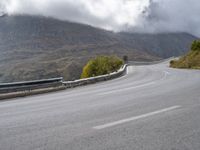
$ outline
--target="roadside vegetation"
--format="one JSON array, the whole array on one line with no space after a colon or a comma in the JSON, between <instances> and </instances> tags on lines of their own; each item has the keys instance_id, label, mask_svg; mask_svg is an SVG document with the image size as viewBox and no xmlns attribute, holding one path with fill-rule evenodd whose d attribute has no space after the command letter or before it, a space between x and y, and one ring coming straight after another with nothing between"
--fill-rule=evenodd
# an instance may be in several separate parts
<instances>
[{"instance_id":1,"label":"roadside vegetation","mask_svg":"<svg viewBox=\"0 0 200 150\"><path fill-rule=\"evenodd\" d=\"M179 60L174 60L170 61L170 67L177 68L181 68L196 69L200 69L200 40L196 40L192 43L191 48L191 50L184 56L178 59Z\"/></svg>"},{"instance_id":2,"label":"roadside vegetation","mask_svg":"<svg viewBox=\"0 0 200 150\"><path fill-rule=\"evenodd\" d=\"M97 57L90 60L88 62L84 67L82 73L81 78L86 78L102 75L108 74L116 71L120 69L120 68L124 63L125 62L118 57L116 56L97 56Z\"/></svg>"}]
</instances>

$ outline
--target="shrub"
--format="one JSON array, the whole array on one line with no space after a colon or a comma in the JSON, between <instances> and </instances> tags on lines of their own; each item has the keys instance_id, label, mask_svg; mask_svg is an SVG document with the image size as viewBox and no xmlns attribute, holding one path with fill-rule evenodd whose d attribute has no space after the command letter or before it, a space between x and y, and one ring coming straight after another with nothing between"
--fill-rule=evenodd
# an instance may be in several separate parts
<instances>
[{"instance_id":1,"label":"shrub","mask_svg":"<svg viewBox=\"0 0 200 150\"><path fill-rule=\"evenodd\" d=\"M174 65L175 61L176 60L171 60L170 63L170 65Z\"/></svg>"},{"instance_id":2,"label":"shrub","mask_svg":"<svg viewBox=\"0 0 200 150\"><path fill-rule=\"evenodd\" d=\"M174 60L170 61L170 67L179 68L183 68L196 69L200 69L200 41L194 41L191 46L191 50L184 56L180 57L178 60Z\"/></svg>"},{"instance_id":3,"label":"shrub","mask_svg":"<svg viewBox=\"0 0 200 150\"><path fill-rule=\"evenodd\" d=\"M194 40L191 46L191 50L194 51L200 51L200 41L199 40L195 40L195 42Z\"/></svg>"},{"instance_id":4,"label":"shrub","mask_svg":"<svg viewBox=\"0 0 200 150\"><path fill-rule=\"evenodd\" d=\"M125 63L128 62L128 57L129 56L125 55L123 56L123 60Z\"/></svg>"},{"instance_id":5,"label":"shrub","mask_svg":"<svg viewBox=\"0 0 200 150\"><path fill-rule=\"evenodd\" d=\"M86 78L102 75L117 71L123 64L123 61L119 58L116 56L99 56L95 58L90 60L84 67L81 75L81 78Z\"/></svg>"}]
</instances>

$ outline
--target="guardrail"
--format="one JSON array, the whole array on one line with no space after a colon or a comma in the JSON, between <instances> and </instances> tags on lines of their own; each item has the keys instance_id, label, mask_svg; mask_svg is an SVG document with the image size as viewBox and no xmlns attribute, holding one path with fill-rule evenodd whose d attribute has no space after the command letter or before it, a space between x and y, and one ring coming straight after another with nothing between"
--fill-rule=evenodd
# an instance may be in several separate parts
<instances>
[{"instance_id":1,"label":"guardrail","mask_svg":"<svg viewBox=\"0 0 200 150\"><path fill-rule=\"evenodd\" d=\"M63 78L61 77L59 78L46 79L40 80L28 81L22 82L6 83L0 84L0 94L5 93L9 93L23 91L28 91L44 88L54 87L61 86L62 84L62 82Z\"/></svg>"},{"instance_id":2,"label":"guardrail","mask_svg":"<svg viewBox=\"0 0 200 150\"><path fill-rule=\"evenodd\" d=\"M169 60L173 58L169 58L167 59L158 61L150 62L145 62L131 61L123 66L117 71L109 74L83 79L72 81L63 81L63 77L57 78L48 79L31 81L26 82L22 82L8 83L0 84L0 99L10 98L22 96L26 96L28 95L42 93L59 90L62 89L72 88L74 87L86 85L95 83L112 79L119 77L125 74L127 69L127 66L130 65L149 65L164 62Z\"/></svg>"},{"instance_id":3,"label":"guardrail","mask_svg":"<svg viewBox=\"0 0 200 150\"><path fill-rule=\"evenodd\" d=\"M151 65L160 63L168 61L174 59L174 57L171 57L169 58L156 61L146 62L148 61L130 61L129 60L128 65Z\"/></svg>"},{"instance_id":4,"label":"guardrail","mask_svg":"<svg viewBox=\"0 0 200 150\"><path fill-rule=\"evenodd\" d=\"M108 74L94 77L82 79L73 81L67 81L62 83L64 84L66 88L71 88L84 85L95 83L108 80L116 78L121 76L125 74L126 72L127 64L125 64L125 65L118 70L118 71Z\"/></svg>"},{"instance_id":5,"label":"guardrail","mask_svg":"<svg viewBox=\"0 0 200 150\"><path fill-rule=\"evenodd\" d=\"M63 81L63 79L62 77L58 78L47 79L31 81L21 82L10 83L6 83L0 84L0 99L4 99L11 98L20 97L34 94L38 94L48 92L64 89L71 88L79 86L86 85L99 82L102 81L104 81L116 78L121 76L125 74L126 72L127 65L125 65L118 70L118 71L108 74L95 77L94 77L83 79L72 81Z\"/></svg>"}]
</instances>

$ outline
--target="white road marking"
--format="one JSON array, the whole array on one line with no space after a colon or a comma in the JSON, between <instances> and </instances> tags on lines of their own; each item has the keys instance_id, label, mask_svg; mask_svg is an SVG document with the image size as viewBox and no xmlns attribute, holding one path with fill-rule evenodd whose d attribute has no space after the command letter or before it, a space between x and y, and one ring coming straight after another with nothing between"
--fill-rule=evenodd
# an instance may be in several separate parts
<instances>
[{"instance_id":1,"label":"white road marking","mask_svg":"<svg viewBox=\"0 0 200 150\"><path fill-rule=\"evenodd\" d=\"M97 94L100 95L105 95L115 93L129 90L143 87L148 86L154 84L155 84L159 81L163 80L168 76L166 75L170 75L171 74L167 71L163 71L164 75L160 80L150 82L139 85L133 86L134 87L129 87L121 89L112 90L107 92Z\"/></svg>"},{"instance_id":2,"label":"white road marking","mask_svg":"<svg viewBox=\"0 0 200 150\"><path fill-rule=\"evenodd\" d=\"M93 129L99 130L107 128L118 125L122 124L136 120L137 120L148 117L162 113L174 110L179 108L182 106L176 105L178 106L174 106L167 108L159 110L145 114L137 116L136 116L129 118L123 119L118 121L112 122L105 124L93 127Z\"/></svg>"},{"instance_id":3,"label":"white road marking","mask_svg":"<svg viewBox=\"0 0 200 150\"><path fill-rule=\"evenodd\" d=\"M167 75L170 75L170 72L166 71L163 72Z\"/></svg>"},{"instance_id":4,"label":"white road marking","mask_svg":"<svg viewBox=\"0 0 200 150\"><path fill-rule=\"evenodd\" d=\"M132 87L129 87L121 89L114 90L102 93L97 94L99 95L105 95L115 93L129 90L137 88L143 87L154 84L156 83L153 81L151 82L150 82L143 84Z\"/></svg>"}]
</instances>

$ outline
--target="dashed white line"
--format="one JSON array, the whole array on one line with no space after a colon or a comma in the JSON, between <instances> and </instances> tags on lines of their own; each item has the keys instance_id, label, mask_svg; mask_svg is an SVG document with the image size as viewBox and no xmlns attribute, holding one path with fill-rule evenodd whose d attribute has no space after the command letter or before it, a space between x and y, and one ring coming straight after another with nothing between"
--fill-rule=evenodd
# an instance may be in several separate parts
<instances>
[{"instance_id":1,"label":"dashed white line","mask_svg":"<svg viewBox=\"0 0 200 150\"><path fill-rule=\"evenodd\" d=\"M123 119L118 121L112 122L97 126L93 127L93 129L99 130L111 127L122 124L136 120L137 120L148 117L162 113L174 110L179 108L182 106L177 105L175 106L170 107L163 109L159 110L145 114L139 115L140 116L136 116L129 118Z\"/></svg>"}]
</instances>

